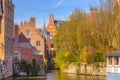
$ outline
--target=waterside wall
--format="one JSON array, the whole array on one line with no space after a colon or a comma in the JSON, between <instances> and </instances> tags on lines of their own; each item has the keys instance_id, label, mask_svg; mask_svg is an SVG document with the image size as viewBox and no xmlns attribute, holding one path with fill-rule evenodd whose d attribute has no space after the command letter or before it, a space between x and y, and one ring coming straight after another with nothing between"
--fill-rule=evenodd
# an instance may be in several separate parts
<instances>
[{"instance_id":1,"label":"waterside wall","mask_svg":"<svg viewBox=\"0 0 120 80\"><path fill-rule=\"evenodd\" d=\"M62 72L67 73L79 74L86 75L106 75L106 67L96 68L95 69L92 65L86 66L87 65L82 65L78 67L77 65L71 64L67 67L69 68L64 69L64 71Z\"/></svg>"}]
</instances>

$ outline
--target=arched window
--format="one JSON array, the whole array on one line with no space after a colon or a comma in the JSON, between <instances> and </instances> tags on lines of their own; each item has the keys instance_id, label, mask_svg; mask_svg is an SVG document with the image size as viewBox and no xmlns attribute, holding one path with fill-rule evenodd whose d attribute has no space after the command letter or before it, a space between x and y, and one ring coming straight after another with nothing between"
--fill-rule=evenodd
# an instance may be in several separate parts
<instances>
[{"instance_id":1,"label":"arched window","mask_svg":"<svg viewBox=\"0 0 120 80\"><path fill-rule=\"evenodd\" d=\"M26 34L29 36L31 33L31 31L29 30L27 30Z\"/></svg>"},{"instance_id":2,"label":"arched window","mask_svg":"<svg viewBox=\"0 0 120 80\"><path fill-rule=\"evenodd\" d=\"M36 41L36 45L39 46L40 46L40 41Z\"/></svg>"}]
</instances>

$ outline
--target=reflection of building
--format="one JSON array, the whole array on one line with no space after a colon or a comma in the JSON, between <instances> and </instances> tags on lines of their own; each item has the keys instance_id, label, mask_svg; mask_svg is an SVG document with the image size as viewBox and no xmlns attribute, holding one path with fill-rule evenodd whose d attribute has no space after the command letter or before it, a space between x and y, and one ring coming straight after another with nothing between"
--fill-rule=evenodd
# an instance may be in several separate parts
<instances>
[{"instance_id":1,"label":"reflection of building","mask_svg":"<svg viewBox=\"0 0 120 80\"><path fill-rule=\"evenodd\" d=\"M21 33L22 32L25 36L25 37L30 39L30 41L31 45L35 47L37 50L35 53L35 55L37 55L44 56L45 52L45 48L44 50L45 45L44 41L44 37L41 32L41 29L37 28L36 29L35 22L36 24L35 19L36 18L32 17L29 22L26 22L22 23L22 21L19 28Z\"/></svg>"},{"instance_id":2,"label":"reflection of building","mask_svg":"<svg viewBox=\"0 0 120 80\"><path fill-rule=\"evenodd\" d=\"M4 67L2 71L3 71L2 73L3 77L11 76L12 74L12 63L13 49L13 34L14 20L14 5L12 4L12 0L0 0L1 4L0 7L0 11L3 11L1 12L0 13L0 19L1 17L0 24L0 56L1 64L5 66ZM2 5L2 10L1 8ZM1 15L2 12L2 17Z\"/></svg>"}]
</instances>

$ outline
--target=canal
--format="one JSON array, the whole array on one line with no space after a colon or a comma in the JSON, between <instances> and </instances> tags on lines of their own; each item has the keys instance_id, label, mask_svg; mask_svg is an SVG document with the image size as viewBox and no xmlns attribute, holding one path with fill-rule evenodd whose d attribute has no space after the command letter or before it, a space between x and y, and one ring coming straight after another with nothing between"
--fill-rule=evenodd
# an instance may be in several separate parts
<instances>
[{"instance_id":1,"label":"canal","mask_svg":"<svg viewBox=\"0 0 120 80\"><path fill-rule=\"evenodd\" d=\"M6 80L106 80L106 77L102 76L85 76L81 75L69 74L62 74L58 72L60 71L52 71L52 72L47 74L46 76L38 77L30 77L32 78L28 77L30 78L24 77L19 77L13 78L13 77L5 79Z\"/></svg>"}]
</instances>

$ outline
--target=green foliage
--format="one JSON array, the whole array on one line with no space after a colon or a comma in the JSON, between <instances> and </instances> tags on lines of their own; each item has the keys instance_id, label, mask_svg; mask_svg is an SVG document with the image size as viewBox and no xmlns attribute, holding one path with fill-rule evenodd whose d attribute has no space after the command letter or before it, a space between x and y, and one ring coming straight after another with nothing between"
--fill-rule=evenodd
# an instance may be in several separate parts
<instances>
[{"instance_id":1,"label":"green foliage","mask_svg":"<svg viewBox=\"0 0 120 80\"><path fill-rule=\"evenodd\" d=\"M20 61L22 62L17 63L19 66L20 70L21 70L27 73L27 75L30 75L30 70L31 64L25 60Z\"/></svg>"},{"instance_id":2,"label":"green foliage","mask_svg":"<svg viewBox=\"0 0 120 80\"><path fill-rule=\"evenodd\" d=\"M37 76L37 75L40 70L40 65L38 64L37 63L35 59L33 59L31 63L31 75L33 76Z\"/></svg>"},{"instance_id":3,"label":"green foliage","mask_svg":"<svg viewBox=\"0 0 120 80\"><path fill-rule=\"evenodd\" d=\"M82 62L87 63L87 52L85 48L84 47L89 43L89 39L88 36L90 31L89 30L87 27L86 20L87 22L86 18L87 18L86 14L82 12L78 9L77 8L71 16L70 15L70 20L64 24L61 28L59 28L58 32L55 38L55 42L57 49L58 47L57 55L55 60L56 62L56 66L59 67L65 68L66 67L71 63L76 63L78 64ZM87 39L86 37L87 35Z\"/></svg>"},{"instance_id":4,"label":"green foliage","mask_svg":"<svg viewBox=\"0 0 120 80\"><path fill-rule=\"evenodd\" d=\"M40 70L40 65L38 64L37 63L35 59L33 59L32 62L29 62L25 60L21 60L21 61L17 63L19 67L20 70L27 73L27 76L31 75L32 76L37 76L37 75Z\"/></svg>"},{"instance_id":5,"label":"green foliage","mask_svg":"<svg viewBox=\"0 0 120 80\"><path fill-rule=\"evenodd\" d=\"M106 61L106 57L105 53L101 52L97 52L94 56L94 62L105 62Z\"/></svg>"},{"instance_id":6,"label":"green foliage","mask_svg":"<svg viewBox=\"0 0 120 80\"><path fill-rule=\"evenodd\" d=\"M119 49L120 47L119 43L120 39L120 21L118 17L120 17L120 14L116 14L116 12L119 12L119 7L114 11L110 4L108 6L107 2L102 2L102 0L100 0L100 7L98 7L97 11L91 11L90 15L84 12L79 10L80 9L75 9L75 11L70 15L70 19L61 27L59 28L56 36L55 37L55 42L57 49L57 55L55 60L56 62L56 66L60 68L63 67L63 68L68 66L71 63L75 63L79 65L82 64L94 64L94 65L96 68L102 66L101 63L105 63L106 62L106 58L105 53L114 49L110 48L108 49L106 48L111 46L115 48L115 49Z\"/></svg>"},{"instance_id":7,"label":"green foliage","mask_svg":"<svg viewBox=\"0 0 120 80\"><path fill-rule=\"evenodd\" d=\"M96 68L103 67L103 65L101 65L101 63L104 64L102 63L106 62L106 56L104 52L98 52L94 54L94 65L92 65Z\"/></svg>"}]
</instances>

